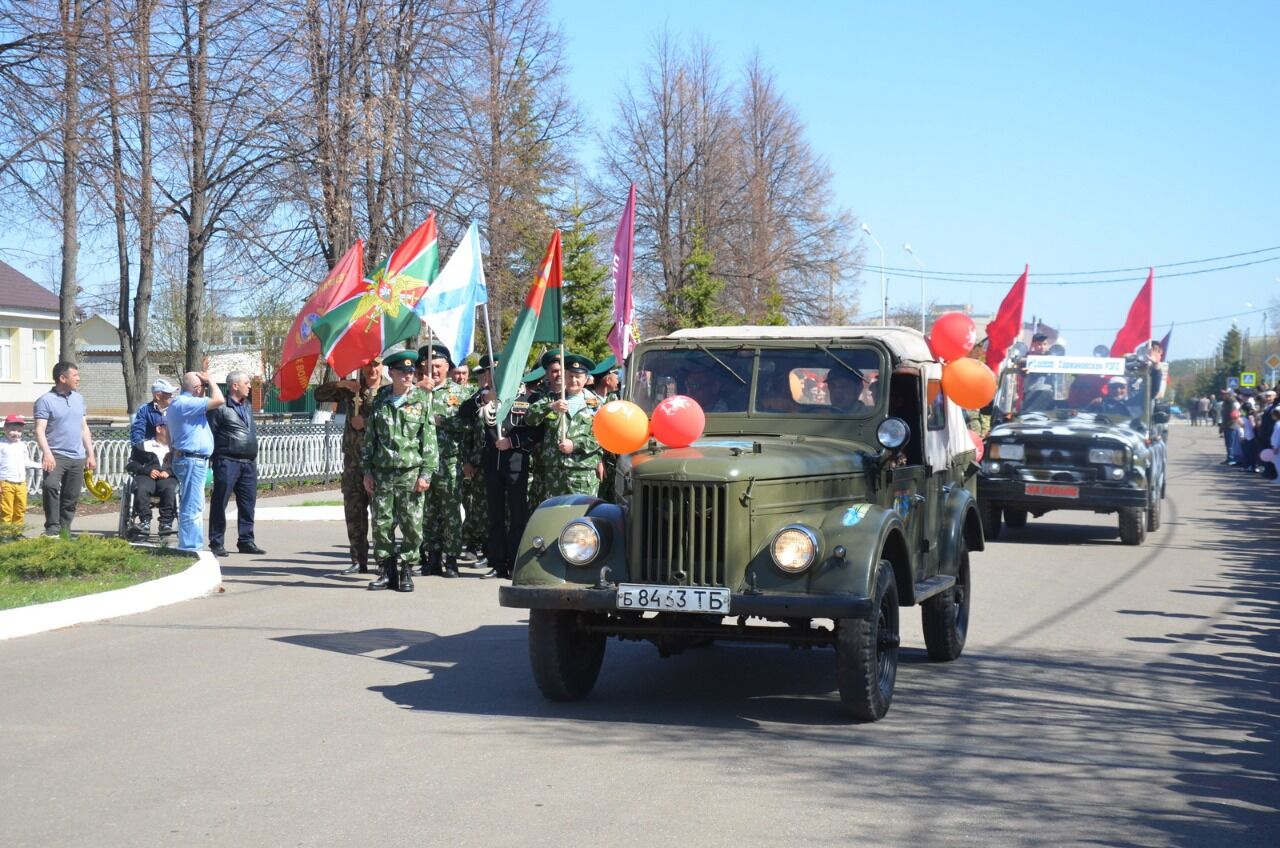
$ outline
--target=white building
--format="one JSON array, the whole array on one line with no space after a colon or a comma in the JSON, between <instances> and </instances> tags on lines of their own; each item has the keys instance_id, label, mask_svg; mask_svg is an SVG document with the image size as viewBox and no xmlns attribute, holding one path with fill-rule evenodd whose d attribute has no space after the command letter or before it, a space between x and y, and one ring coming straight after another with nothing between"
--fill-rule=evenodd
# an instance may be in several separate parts
<instances>
[{"instance_id":1,"label":"white building","mask_svg":"<svg viewBox=\"0 0 1280 848\"><path fill-rule=\"evenodd\" d=\"M52 386L52 369L57 360L60 344L58 297L6 263L0 260L0 416L17 413L31 420L34 401Z\"/></svg>"}]
</instances>

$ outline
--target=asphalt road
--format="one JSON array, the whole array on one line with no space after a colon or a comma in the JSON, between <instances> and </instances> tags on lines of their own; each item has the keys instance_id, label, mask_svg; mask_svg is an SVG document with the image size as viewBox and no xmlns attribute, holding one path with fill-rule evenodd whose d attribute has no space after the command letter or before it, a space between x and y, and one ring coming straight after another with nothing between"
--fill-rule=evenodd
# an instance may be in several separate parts
<instances>
[{"instance_id":1,"label":"asphalt road","mask_svg":"<svg viewBox=\"0 0 1280 848\"><path fill-rule=\"evenodd\" d=\"M968 648L954 664L931 664L924 655L916 610L904 611L905 647L892 710L879 724L849 724L837 709L832 652L715 645L663 661L647 644L610 642L601 680L589 700L566 705L544 702L530 680L522 612L498 608L494 581L421 579L414 595L365 592L360 579L333 576L343 557L341 526L335 523L263 524L258 540L271 554L225 560L225 593L131 617L0 643L0 845L601 846L1041 845L1280 845L1280 718L1277 714L1280 593L1280 486L1221 466L1215 433L1181 426L1174 430L1165 525L1140 548L1123 547L1111 516L1054 513L1002 536L972 560L975 594Z\"/></svg>"}]
</instances>

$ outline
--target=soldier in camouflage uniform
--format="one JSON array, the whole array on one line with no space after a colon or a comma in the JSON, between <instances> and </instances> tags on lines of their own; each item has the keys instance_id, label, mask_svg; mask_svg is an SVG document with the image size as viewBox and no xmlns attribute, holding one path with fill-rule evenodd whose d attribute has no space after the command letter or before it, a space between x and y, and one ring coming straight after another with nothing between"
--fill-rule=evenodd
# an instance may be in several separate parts
<instances>
[{"instance_id":1,"label":"soldier in camouflage uniform","mask_svg":"<svg viewBox=\"0 0 1280 848\"><path fill-rule=\"evenodd\" d=\"M594 380L590 390L598 396L603 404L619 399L620 381L616 356L611 354L590 372ZM604 451L604 477L600 484L598 497L611 502L615 501L615 491L617 454Z\"/></svg>"},{"instance_id":2,"label":"soldier in camouflage uniform","mask_svg":"<svg viewBox=\"0 0 1280 848\"><path fill-rule=\"evenodd\" d=\"M362 367L356 379L326 382L315 389L314 395L317 402L335 402L345 420L342 439L343 471L341 482L349 547L350 565L343 573L368 573L369 497L363 486L363 469L361 456L365 437L366 422L372 411L375 396L382 383L382 358L378 357Z\"/></svg>"},{"instance_id":3,"label":"soldier in camouflage uniform","mask_svg":"<svg viewBox=\"0 0 1280 848\"><path fill-rule=\"evenodd\" d=\"M439 457L439 464L432 479L423 514L423 538L420 554L421 574L426 575L443 573L446 578L458 577L457 558L461 551L461 496L459 467L461 450L469 423L456 415L467 394L461 386L449 379L449 371L454 367L448 348L442 345L421 348L419 361L428 360L429 409L436 428Z\"/></svg>"},{"instance_id":4,"label":"soldier in camouflage uniform","mask_svg":"<svg viewBox=\"0 0 1280 848\"><path fill-rule=\"evenodd\" d=\"M565 355L563 368L565 399L553 394L532 405L528 414L529 424L544 427L543 445L551 444L552 450L543 452L545 463L545 497L571 494L596 495L604 475L603 452L593 432L594 413L602 404L600 398L585 388L589 371L595 366L591 360L581 355Z\"/></svg>"},{"instance_id":5,"label":"soldier in camouflage uniform","mask_svg":"<svg viewBox=\"0 0 1280 848\"><path fill-rule=\"evenodd\" d=\"M530 509L536 508L544 497L545 464L543 453L543 443L540 439L529 452L527 471L528 503ZM530 401L545 396L548 392L547 370L540 366L523 376L521 401ZM559 368L558 360L555 367ZM559 373L557 369L557 381Z\"/></svg>"},{"instance_id":6,"label":"soldier in camouflage uniform","mask_svg":"<svg viewBox=\"0 0 1280 848\"><path fill-rule=\"evenodd\" d=\"M475 567L484 567L487 563L488 520L484 479L481 472L484 437L482 422L475 416L465 418L464 435L460 446L461 474L460 485L463 508L465 514L462 529L462 547L475 554ZM481 384L463 386L466 393L462 408L466 409L467 405L487 382L488 357L484 357L475 372Z\"/></svg>"},{"instance_id":7,"label":"soldier in camouflage uniform","mask_svg":"<svg viewBox=\"0 0 1280 848\"><path fill-rule=\"evenodd\" d=\"M416 551L421 543L423 503L438 464L436 435L430 412L428 395L414 385L414 367L417 357L411 350L385 356L392 383L390 390L378 394L366 425L366 434L362 457L364 469L363 486L372 496L374 555L384 569L381 577L368 585L370 589L394 588L403 592L413 592L410 564L398 562L394 536L396 527L400 528L404 551Z\"/></svg>"}]
</instances>

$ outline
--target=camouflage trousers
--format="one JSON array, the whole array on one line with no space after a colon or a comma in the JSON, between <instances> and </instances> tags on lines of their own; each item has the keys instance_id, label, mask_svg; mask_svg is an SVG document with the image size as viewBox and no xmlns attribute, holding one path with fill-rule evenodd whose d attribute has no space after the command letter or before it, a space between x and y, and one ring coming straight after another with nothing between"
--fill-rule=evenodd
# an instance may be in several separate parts
<instances>
[{"instance_id":1,"label":"camouflage trousers","mask_svg":"<svg viewBox=\"0 0 1280 848\"><path fill-rule=\"evenodd\" d=\"M417 468L406 470L382 470L374 472L374 492L371 499L372 509L374 557L380 562L396 555L394 534L397 526L401 534L403 551L417 550L422 541L422 521L424 494L414 491L417 478Z\"/></svg>"},{"instance_id":2,"label":"camouflage trousers","mask_svg":"<svg viewBox=\"0 0 1280 848\"><path fill-rule=\"evenodd\" d=\"M369 517L370 497L363 487L363 472L358 465L344 470L341 482L341 488L343 495L345 519L349 546L350 561L355 564L367 565L369 549Z\"/></svg>"},{"instance_id":3,"label":"camouflage trousers","mask_svg":"<svg viewBox=\"0 0 1280 848\"><path fill-rule=\"evenodd\" d=\"M465 512L461 540L463 546L474 553L483 551L488 535L488 522L486 498L482 470L477 467L471 478L461 477L460 484L463 507Z\"/></svg>"},{"instance_id":4,"label":"camouflage trousers","mask_svg":"<svg viewBox=\"0 0 1280 848\"><path fill-rule=\"evenodd\" d=\"M461 516L459 510L461 498L457 457L441 457L439 466L433 475L422 515L423 532L421 549L422 553L438 551L446 555L455 557L460 554L462 545Z\"/></svg>"},{"instance_id":5,"label":"camouflage trousers","mask_svg":"<svg viewBox=\"0 0 1280 848\"><path fill-rule=\"evenodd\" d=\"M560 495L577 494L596 496L599 490L600 481L597 476L594 468L567 468L559 466L555 466L548 470L545 476L545 498L555 497Z\"/></svg>"}]
</instances>

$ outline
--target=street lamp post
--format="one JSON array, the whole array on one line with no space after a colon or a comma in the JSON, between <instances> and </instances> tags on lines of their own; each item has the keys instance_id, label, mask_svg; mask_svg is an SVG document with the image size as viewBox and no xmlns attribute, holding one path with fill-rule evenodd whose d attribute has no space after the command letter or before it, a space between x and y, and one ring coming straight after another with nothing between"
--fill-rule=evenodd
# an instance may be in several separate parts
<instances>
[{"instance_id":1,"label":"street lamp post","mask_svg":"<svg viewBox=\"0 0 1280 848\"><path fill-rule=\"evenodd\" d=\"M882 308L881 326L887 326L887 293L885 275L885 257L883 247L872 233L868 225L863 222L861 229L873 242L879 250L880 254L880 279L881 289L880 304Z\"/></svg>"},{"instance_id":2,"label":"street lamp post","mask_svg":"<svg viewBox=\"0 0 1280 848\"><path fill-rule=\"evenodd\" d=\"M919 258L914 252L910 243L904 243L903 247L905 251L912 255L920 270L921 300L921 325L920 329L923 334L926 330L926 309L925 278L924 276L925 266Z\"/></svg>"}]
</instances>

